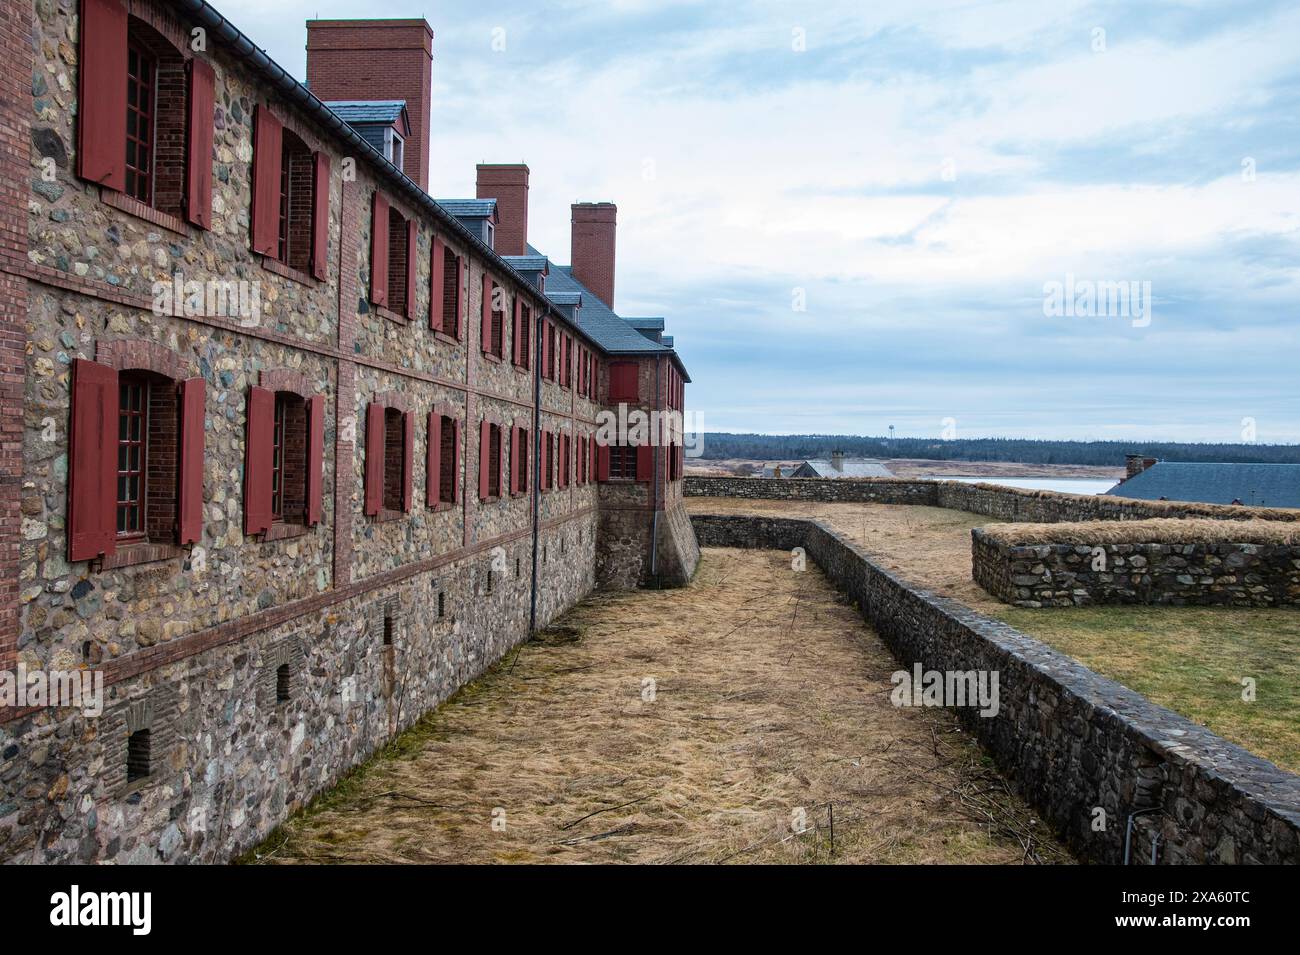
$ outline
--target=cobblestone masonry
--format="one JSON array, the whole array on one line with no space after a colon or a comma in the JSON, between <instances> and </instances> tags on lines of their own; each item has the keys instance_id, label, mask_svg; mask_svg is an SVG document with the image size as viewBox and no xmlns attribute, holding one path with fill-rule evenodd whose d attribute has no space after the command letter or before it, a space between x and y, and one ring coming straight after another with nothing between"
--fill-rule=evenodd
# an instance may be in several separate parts
<instances>
[{"instance_id":1,"label":"cobblestone masonry","mask_svg":"<svg viewBox=\"0 0 1300 955\"><path fill-rule=\"evenodd\" d=\"M511 301L522 293L538 317L547 306L450 222L435 218L363 158L355 163L325 132L210 36L206 51L190 52L190 24L168 3L132 0L129 13L149 24L186 56L203 55L215 72L212 221L206 231L145 209L75 177L78 9L74 0L4 1L5 90L0 158L19 192L0 191L0 352L5 441L0 488L0 668L99 670L105 683L105 712L96 719L70 709L0 708L0 862L221 862L259 841L280 821L527 636L531 623L534 526L537 534L537 626L544 626L597 586L598 553L626 545L601 539L601 487L593 482L545 491L534 515L530 493L478 500L479 423L485 418L535 429L534 373L504 361L482 356L479 317L483 270L490 267ZM142 361L206 383L202 537L194 546L152 545L147 560L110 566L67 560L66 534L70 368L79 357L126 368ZM259 536L243 534L246 394L256 384L307 390L325 397L321 524ZM307 147L331 155L328 267L322 281L249 252L253 115L266 104ZM411 510L368 517L364 509L365 408L380 400L415 413ZM416 222L417 301L407 317L368 304L370 206L377 188ZM260 291L260 315L160 314L151 293L178 271L185 281L246 281ZM426 414L438 406L461 423L459 492L455 505L425 506ZM429 329L429 253L434 232L468 260L460 338ZM541 422L553 432L593 432L600 402L543 381ZM649 550L650 523L641 522L637 547ZM537 475L536 445L529 453L529 481Z\"/></svg>"},{"instance_id":2,"label":"cobblestone masonry","mask_svg":"<svg viewBox=\"0 0 1300 955\"><path fill-rule=\"evenodd\" d=\"M762 547L786 550L800 546L857 605L907 670L919 662L926 670L979 670L999 673L999 710L995 716L982 718L974 708L958 708L959 717L1033 805L1083 859L1101 863L1124 862L1126 824L1134 812L1154 810L1132 819L1131 861L1143 865L1153 858L1159 863L1300 863L1300 777L1284 771L1006 625L903 582L870 560L856 545L819 522L795 519L694 515L695 532L702 546ZM1094 832L1099 807L1105 814L1105 829Z\"/></svg>"},{"instance_id":3,"label":"cobblestone masonry","mask_svg":"<svg viewBox=\"0 0 1300 955\"><path fill-rule=\"evenodd\" d=\"M972 571L975 581L992 595L1008 603L1027 608L1077 606L1096 604L1148 604L1263 607L1300 604L1300 546L1260 543L1111 543L1095 546L1068 544L1010 544L996 541L977 528L972 530Z\"/></svg>"}]
</instances>

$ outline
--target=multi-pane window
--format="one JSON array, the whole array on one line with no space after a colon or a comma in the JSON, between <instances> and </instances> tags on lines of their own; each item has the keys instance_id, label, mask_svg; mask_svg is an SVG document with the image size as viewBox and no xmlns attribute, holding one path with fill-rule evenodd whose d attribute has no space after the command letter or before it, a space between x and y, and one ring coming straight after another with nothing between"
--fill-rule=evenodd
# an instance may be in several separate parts
<instances>
[{"instance_id":1,"label":"multi-pane window","mask_svg":"<svg viewBox=\"0 0 1300 955\"><path fill-rule=\"evenodd\" d=\"M441 419L440 435L439 478L439 502L451 504L456 500L457 459L456 452L456 432L454 419L444 415Z\"/></svg>"},{"instance_id":2,"label":"multi-pane window","mask_svg":"<svg viewBox=\"0 0 1300 955\"><path fill-rule=\"evenodd\" d=\"M495 301L491 313L491 320L490 353L498 357L504 358L503 334L504 330L504 311L495 307ZM494 299L500 297L494 287Z\"/></svg>"},{"instance_id":3,"label":"multi-pane window","mask_svg":"<svg viewBox=\"0 0 1300 955\"><path fill-rule=\"evenodd\" d=\"M156 63L153 57L139 46L131 44L128 49L126 139L126 194L142 202L151 204L153 192L153 166Z\"/></svg>"},{"instance_id":4,"label":"multi-pane window","mask_svg":"<svg viewBox=\"0 0 1300 955\"><path fill-rule=\"evenodd\" d=\"M272 483L272 516L274 520L282 520L284 516L284 492L286 423L287 403L277 397L273 416L271 469Z\"/></svg>"},{"instance_id":5,"label":"multi-pane window","mask_svg":"<svg viewBox=\"0 0 1300 955\"><path fill-rule=\"evenodd\" d=\"M407 271L412 250L408 249L408 234L407 219L395 209L390 208L389 215L388 298L388 306L391 310L400 314L405 314L407 309Z\"/></svg>"},{"instance_id":6,"label":"multi-pane window","mask_svg":"<svg viewBox=\"0 0 1300 955\"><path fill-rule=\"evenodd\" d=\"M461 309L460 294L459 257L449 248L444 250L443 295L443 330L447 335L457 336L459 327L458 319Z\"/></svg>"},{"instance_id":7,"label":"multi-pane window","mask_svg":"<svg viewBox=\"0 0 1300 955\"><path fill-rule=\"evenodd\" d=\"M405 427L403 414L399 409L387 408L384 417L384 435L385 439L384 460L383 507L388 510L399 511L403 509L405 437Z\"/></svg>"},{"instance_id":8,"label":"multi-pane window","mask_svg":"<svg viewBox=\"0 0 1300 955\"><path fill-rule=\"evenodd\" d=\"M501 428L492 424L489 428L488 466L488 480L489 496L495 497L500 486L501 464Z\"/></svg>"},{"instance_id":9,"label":"multi-pane window","mask_svg":"<svg viewBox=\"0 0 1300 955\"><path fill-rule=\"evenodd\" d=\"M516 349L513 359L514 363L520 367L525 368L530 367L531 313L529 306L521 304L516 313L518 317L519 326L515 332L514 340Z\"/></svg>"},{"instance_id":10,"label":"multi-pane window","mask_svg":"<svg viewBox=\"0 0 1300 955\"><path fill-rule=\"evenodd\" d=\"M116 531L119 538L139 537L145 534L146 459L148 428L148 404L149 388L147 382L137 377L122 375L119 380L119 430L118 447Z\"/></svg>"},{"instance_id":11,"label":"multi-pane window","mask_svg":"<svg viewBox=\"0 0 1300 955\"><path fill-rule=\"evenodd\" d=\"M511 463L512 468L515 469L515 487L521 491L528 491L528 432L520 426L519 433L519 439L516 443L519 451Z\"/></svg>"},{"instance_id":12,"label":"multi-pane window","mask_svg":"<svg viewBox=\"0 0 1300 955\"><path fill-rule=\"evenodd\" d=\"M614 479L627 479L636 480L637 447L624 445L610 445L609 450L609 478Z\"/></svg>"}]
</instances>

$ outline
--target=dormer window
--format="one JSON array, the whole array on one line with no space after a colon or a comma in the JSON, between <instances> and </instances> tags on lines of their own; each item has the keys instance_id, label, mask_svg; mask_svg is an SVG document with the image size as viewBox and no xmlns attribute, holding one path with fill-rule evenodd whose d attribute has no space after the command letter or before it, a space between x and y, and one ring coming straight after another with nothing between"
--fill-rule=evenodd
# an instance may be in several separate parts
<instances>
[{"instance_id":1,"label":"dormer window","mask_svg":"<svg viewBox=\"0 0 1300 955\"><path fill-rule=\"evenodd\" d=\"M389 127L385 132L384 155L399 170L403 168L404 154L404 140L395 128Z\"/></svg>"},{"instance_id":2,"label":"dormer window","mask_svg":"<svg viewBox=\"0 0 1300 955\"><path fill-rule=\"evenodd\" d=\"M491 222L485 222L485 241L489 248L495 249L494 242L495 229Z\"/></svg>"}]
</instances>

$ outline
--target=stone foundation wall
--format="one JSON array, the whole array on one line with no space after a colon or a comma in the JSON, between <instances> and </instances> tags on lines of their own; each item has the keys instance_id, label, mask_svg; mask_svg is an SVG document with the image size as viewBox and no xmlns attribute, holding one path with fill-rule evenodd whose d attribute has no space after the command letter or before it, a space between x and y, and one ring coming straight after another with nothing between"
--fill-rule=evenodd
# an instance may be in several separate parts
<instances>
[{"instance_id":1,"label":"stone foundation wall","mask_svg":"<svg viewBox=\"0 0 1300 955\"><path fill-rule=\"evenodd\" d=\"M919 662L925 670L998 672L999 711L985 718L972 708L957 708L957 715L1026 798L1083 860L1111 864L1124 862L1126 823L1133 821L1130 855L1134 863L1157 863L1300 863L1300 779L1006 625L907 584L870 560L856 545L819 522L790 519L695 515L692 520L701 545L790 549L799 545L850 598L907 670Z\"/></svg>"},{"instance_id":2,"label":"stone foundation wall","mask_svg":"<svg viewBox=\"0 0 1300 955\"><path fill-rule=\"evenodd\" d=\"M691 581L698 564L700 553L689 515L682 502L678 501L667 508L660 516L657 530L656 553L657 585L667 587L683 586Z\"/></svg>"},{"instance_id":3,"label":"stone foundation wall","mask_svg":"<svg viewBox=\"0 0 1300 955\"><path fill-rule=\"evenodd\" d=\"M1111 543L1092 546L1076 544L1011 544L997 541L976 527L972 532L972 570L974 580L992 595L1008 603L1028 608L1118 604L1265 607L1300 604L1300 545L1241 543Z\"/></svg>"},{"instance_id":4,"label":"stone foundation wall","mask_svg":"<svg viewBox=\"0 0 1300 955\"><path fill-rule=\"evenodd\" d=\"M1300 521L1300 510L1256 508L1182 502L1141 501L1105 495L1078 495L950 481L887 479L792 479L689 476L684 480L686 496L930 505L984 515L1007 521L1044 523L1163 518L1263 519L1283 521Z\"/></svg>"},{"instance_id":5,"label":"stone foundation wall","mask_svg":"<svg viewBox=\"0 0 1300 955\"><path fill-rule=\"evenodd\" d=\"M90 719L73 710L45 710L0 725L0 861L43 863L221 863L259 843L289 815L500 658L529 633L530 539L524 539L309 612L266 630L106 687L103 716ZM539 627L588 594L594 585L595 518L588 514L543 530L540 541L548 557L539 561ZM126 781L127 731L150 729L153 771L145 781ZM277 669L287 663L289 699L277 699Z\"/></svg>"}]
</instances>

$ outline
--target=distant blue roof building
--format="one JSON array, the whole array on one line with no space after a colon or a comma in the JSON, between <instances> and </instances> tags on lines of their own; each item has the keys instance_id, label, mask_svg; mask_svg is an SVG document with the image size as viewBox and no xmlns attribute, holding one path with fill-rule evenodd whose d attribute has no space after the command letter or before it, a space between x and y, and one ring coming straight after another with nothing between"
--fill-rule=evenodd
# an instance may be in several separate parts
<instances>
[{"instance_id":1,"label":"distant blue roof building","mask_svg":"<svg viewBox=\"0 0 1300 955\"><path fill-rule=\"evenodd\" d=\"M1156 461L1105 493L1113 496L1146 500L1160 500L1300 509L1300 464L1248 464Z\"/></svg>"}]
</instances>

